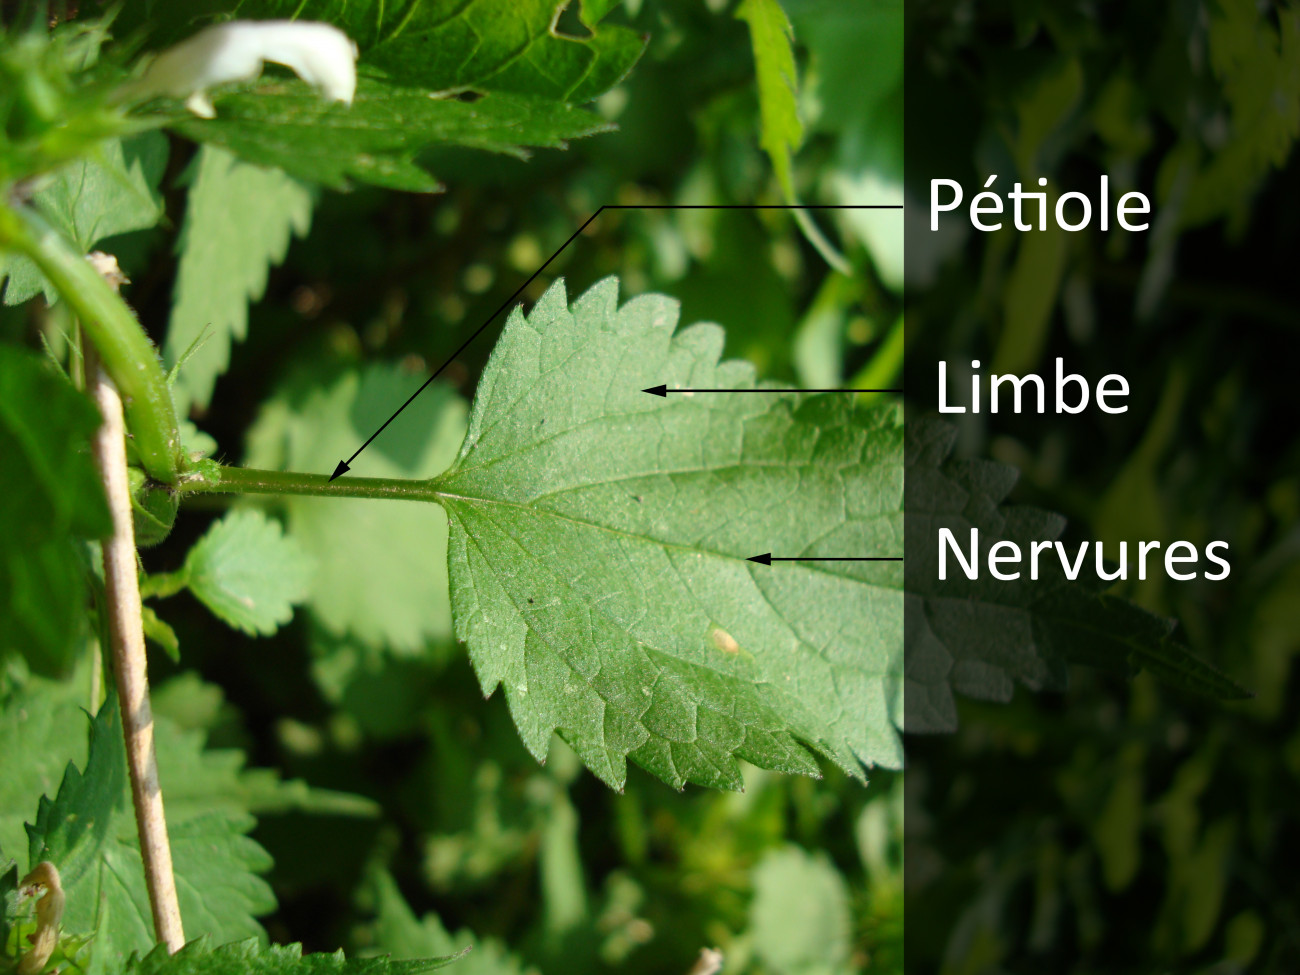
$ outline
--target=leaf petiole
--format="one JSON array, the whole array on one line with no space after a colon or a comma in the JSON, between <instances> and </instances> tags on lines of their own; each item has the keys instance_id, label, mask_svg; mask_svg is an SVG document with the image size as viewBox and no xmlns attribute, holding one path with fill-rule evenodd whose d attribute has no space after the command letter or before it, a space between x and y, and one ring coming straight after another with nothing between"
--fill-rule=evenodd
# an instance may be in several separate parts
<instances>
[{"instance_id":1,"label":"leaf petiole","mask_svg":"<svg viewBox=\"0 0 1300 975\"><path fill-rule=\"evenodd\" d=\"M176 489L181 496L214 493L340 497L440 502L441 495L433 480L361 477L350 477L333 480L324 474L273 471L212 464L205 464L192 475L184 477Z\"/></svg>"}]
</instances>

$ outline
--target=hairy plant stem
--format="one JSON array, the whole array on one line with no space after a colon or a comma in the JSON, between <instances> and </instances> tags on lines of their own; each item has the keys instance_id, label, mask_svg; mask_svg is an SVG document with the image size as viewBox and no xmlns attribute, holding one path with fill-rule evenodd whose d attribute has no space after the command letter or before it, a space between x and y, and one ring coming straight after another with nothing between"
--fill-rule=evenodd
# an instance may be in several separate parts
<instances>
[{"instance_id":1,"label":"hairy plant stem","mask_svg":"<svg viewBox=\"0 0 1300 975\"><path fill-rule=\"evenodd\" d=\"M12 250L33 261L76 315L122 398L132 444L143 467L156 481L174 485L185 465L175 414L164 372L154 347L126 303L74 247L29 207L0 204L0 250Z\"/></svg>"},{"instance_id":2,"label":"hairy plant stem","mask_svg":"<svg viewBox=\"0 0 1300 975\"><path fill-rule=\"evenodd\" d=\"M182 496L215 493L345 497L355 498L411 500L437 503L443 495L432 480L357 477L347 476L331 481L329 475L273 471L224 466L205 472L203 477L185 478L176 488Z\"/></svg>"},{"instance_id":3,"label":"hairy plant stem","mask_svg":"<svg viewBox=\"0 0 1300 975\"><path fill-rule=\"evenodd\" d=\"M112 514L113 534L102 541L105 595L114 674L120 702L134 810L156 936L174 953L185 944L154 746L154 728L148 683L137 560L125 445L126 432L122 402L112 382L86 346L86 367L92 395L104 418L91 446Z\"/></svg>"}]
</instances>

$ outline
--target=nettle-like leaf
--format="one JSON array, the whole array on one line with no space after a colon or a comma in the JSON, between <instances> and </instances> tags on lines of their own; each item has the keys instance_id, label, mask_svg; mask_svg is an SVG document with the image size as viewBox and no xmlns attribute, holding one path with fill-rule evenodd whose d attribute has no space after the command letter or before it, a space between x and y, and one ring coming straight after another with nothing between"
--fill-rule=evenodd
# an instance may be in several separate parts
<instances>
[{"instance_id":1,"label":"nettle-like leaf","mask_svg":"<svg viewBox=\"0 0 1300 975\"><path fill-rule=\"evenodd\" d=\"M191 592L215 614L230 625L251 635L269 635L291 619L293 606L306 598L315 564L294 538L285 536L279 524L256 510L233 511L213 525L188 553L181 575Z\"/></svg>"},{"instance_id":2,"label":"nettle-like leaf","mask_svg":"<svg viewBox=\"0 0 1300 975\"><path fill-rule=\"evenodd\" d=\"M291 811L363 817L375 813L373 804L359 797L311 788L301 781L282 781L274 770L245 768L245 755L239 750L205 748L206 730L220 710L221 691L200 681L192 674L183 674L155 688L155 742L170 820L178 821L216 810L242 820L250 816ZM29 847L24 822L30 818L35 797L55 794L69 765L85 766L88 755L87 717L84 708L88 675L84 666L68 681L33 679L0 701L0 753L7 758L0 780L0 851L12 857Z\"/></svg>"},{"instance_id":3,"label":"nettle-like leaf","mask_svg":"<svg viewBox=\"0 0 1300 975\"><path fill-rule=\"evenodd\" d=\"M258 19L307 17L336 24L358 43L361 53L357 94L351 107L327 105L307 85L273 78L217 96L217 119L182 121L175 127L190 138L219 144L253 162L279 166L297 177L335 187L356 179L390 188L427 191L439 188L437 182L416 160L425 147L451 145L524 155L526 147L563 147L567 141L610 128L600 117L578 107L616 85L640 56L645 40L623 26L595 25L586 36L568 36L555 27L564 4L555 0L471 0L458 4L420 0L401 5L333 0L304 9L300 3L276 0L212 3L155 15L144 0L126 4L121 24L148 26L152 46L175 42L211 20L223 17Z\"/></svg>"},{"instance_id":4,"label":"nettle-like leaf","mask_svg":"<svg viewBox=\"0 0 1300 975\"><path fill-rule=\"evenodd\" d=\"M895 409L861 410L843 396L649 396L648 386L751 388L755 372L746 362L719 362L724 333L715 325L697 325L675 334L677 304L661 296L641 296L618 308L618 282L608 278L568 307L562 283L554 285L527 316L514 312L481 380L464 445L453 467L432 483L451 520L449 560L457 635L466 641L485 692L501 684L526 745L540 759L556 729L604 781L621 788L627 755L667 781L741 788L737 757L773 769L817 773L805 744L859 775L866 764L900 765L902 752L892 723L902 710L902 572L895 563L816 563L764 566L747 559L758 552L798 555L899 555L902 544L902 428Z\"/></svg>"},{"instance_id":5,"label":"nettle-like leaf","mask_svg":"<svg viewBox=\"0 0 1300 975\"><path fill-rule=\"evenodd\" d=\"M111 695L92 725L88 758L83 772L70 764L55 800L41 799L35 823L29 827L29 863L50 860L60 869L67 900L62 927L69 935L93 935L87 946L86 972L90 975L118 970L132 953L150 949L155 940L136 828L130 809L122 728L115 697ZM170 815L168 824L181 910L191 935L211 935L224 941L264 935L254 917L274 910L275 898L258 874L270 868L270 858L260 846L244 835L254 824L251 817L200 807L190 815ZM196 771L179 768L159 773L167 789Z\"/></svg>"},{"instance_id":6,"label":"nettle-like leaf","mask_svg":"<svg viewBox=\"0 0 1300 975\"><path fill-rule=\"evenodd\" d=\"M89 451L89 442L101 419L93 404L40 356L8 345L0 345L0 516L0 659L11 653L22 654L37 673L62 674L69 670L85 630L85 561L79 549L81 539L102 537L112 529L109 513Z\"/></svg>"},{"instance_id":7,"label":"nettle-like leaf","mask_svg":"<svg viewBox=\"0 0 1300 975\"><path fill-rule=\"evenodd\" d=\"M154 933L127 781L122 729L114 697L109 699L87 730L87 717L79 705L86 685L84 672L80 679L59 684L35 679L0 703L0 753L6 756L4 777L0 777L0 849L11 856L24 846L31 864L47 858L59 867L67 897L63 928L68 938L87 941L80 960L89 974L119 971L131 954L148 952L154 945ZM188 934L223 942L265 935L254 918L274 910L275 898L259 875L271 866L268 854L246 835L254 825L252 813L300 812L353 816L374 815L374 805L357 797L312 789L299 782L281 782L273 771L245 769L241 751L206 749L202 727L184 729L166 715L169 708L182 708L191 722L216 709L195 706L195 694L212 696L191 679L162 685L155 721L159 773L164 793L180 903ZM24 842L22 820L42 791L56 798L41 800Z\"/></svg>"},{"instance_id":8,"label":"nettle-like leaf","mask_svg":"<svg viewBox=\"0 0 1300 975\"><path fill-rule=\"evenodd\" d=\"M445 514L425 506L378 500L294 497L284 499L288 533L317 564L306 599L311 612L328 634L403 653L423 653L429 642L452 635L444 554L447 534ZM246 464L255 467L307 471L332 468L340 456L346 456L390 417L394 403L404 401L420 383L420 377L393 365L374 364L359 372L347 372L328 384L287 387L265 405L250 434ZM415 400L368 448L356 464L357 475L424 479L444 470L453 459L465 429L466 404L447 387L437 383Z\"/></svg>"},{"instance_id":9,"label":"nettle-like leaf","mask_svg":"<svg viewBox=\"0 0 1300 975\"><path fill-rule=\"evenodd\" d=\"M1094 562L1086 561L1077 580L1069 581L1054 556L1042 560L1039 579L996 580L984 573L972 581L950 560L947 581L938 580L938 531L947 527L965 548L972 526L980 531L978 559L983 564L991 547L1001 540L1013 541L1026 553L1033 542L1055 540L1066 526L1064 517L1030 507L1002 505L1019 476L1014 467L990 461L950 459L957 431L938 421L922 420L908 423L906 497L907 577L906 728L915 732L952 731L957 723L954 692L984 700L1009 701L1017 683L1035 690L1064 690L1071 662L1103 668L1127 676L1145 668L1170 685L1215 698L1241 698L1246 692L1173 638L1174 623L1104 592L1108 585L1096 575Z\"/></svg>"},{"instance_id":10,"label":"nettle-like leaf","mask_svg":"<svg viewBox=\"0 0 1300 975\"><path fill-rule=\"evenodd\" d=\"M354 180L396 190L432 193L442 186L415 158L427 147L450 146L488 150L527 159L525 147L564 148L570 140L610 130L610 125L587 110L540 96L503 92L477 99L462 92L437 92L397 84L377 76L361 74L352 106L327 103L304 82L272 79L215 98L219 116L211 120L185 120L173 126L190 139L216 144L256 164L279 167L297 178L341 189Z\"/></svg>"},{"instance_id":11,"label":"nettle-like leaf","mask_svg":"<svg viewBox=\"0 0 1300 975\"><path fill-rule=\"evenodd\" d=\"M109 237L154 226L163 216L163 204L158 189L168 156L167 139L159 132L146 132L129 138L104 142L91 155L64 165L32 196L32 205L82 251L90 251L95 245ZM0 285L4 285L4 303L15 305L41 292L52 304L57 294L28 258L0 252Z\"/></svg>"},{"instance_id":12,"label":"nettle-like leaf","mask_svg":"<svg viewBox=\"0 0 1300 975\"><path fill-rule=\"evenodd\" d=\"M260 945L255 939L211 949L206 941L191 942L174 955L168 953L165 946L159 946L143 958L132 958L123 966L110 970L109 975L243 975L417 975L444 967L456 961L460 956L401 961L385 958L363 959L346 959L341 951L330 954L303 954L300 945Z\"/></svg>"},{"instance_id":13,"label":"nettle-like leaf","mask_svg":"<svg viewBox=\"0 0 1300 975\"><path fill-rule=\"evenodd\" d=\"M6 756L4 775L0 777L0 854L16 858L28 848L24 823L30 818L34 801L40 795L54 795L69 761L84 762L87 747L86 716L79 702L84 695L68 692L72 682L50 682L34 679L25 688L15 691L0 702L0 753Z\"/></svg>"},{"instance_id":14,"label":"nettle-like leaf","mask_svg":"<svg viewBox=\"0 0 1300 975\"><path fill-rule=\"evenodd\" d=\"M1235 685L1170 638L1171 623L1105 593L1100 580L1047 575L1035 583L937 581L937 529L983 527L985 547L1004 537L1022 543L1056 537L1063 520L1032 509L1001 506L1016 473L1003 465L948 460L953 431L943 424L909 423L907 449L897 407L863 408L847 396L791 393L645 395L647 387L753 389L754 369L743 362L719 362L724 336L716 325L696 325L676 333L677 304L652 294L618 306L617 283L609 278L568 306L562 284L553 286L528 315L514 311L482 377L465 442L453 467L428 485L450 518L449 562L456 633L466 642L485 693L501 685L526 746L541 759L556 730L602 780L621 787L628 756L668 782L740 787L737 757L774 769L816 772L809 751L821 753L858 776L870 765L899 766L898 727L913 731L951 729L955 720L953 692L1005 700L1017 681L1033 688L1063 688L1068 663L1086 663L1127 674L1144 667L1174 685L1224 698L1241 694ZM906 547L907 564L854 562L754 563L757 552L796 557L900 556Z\"/></svg>"},{"instance_id":15,"label":"nettle-like leaf","mask_svg":"<svg viewBox=\"0 0 1300 975\"><path fill-rule=\"evenodd\" d=\"M244 162L212 145L202 147L185 178L189 185L185 216L177 246L180 257L164 353L169 366L186 357L177 377L177 392L189 402L203 407L209 403L216 378L228 368L232 341L242 341L248 329L248 302L259 300L265 291L269 268L283 261L292 235L303 236L309 230L313 200L312 190L282 172Z\"/></svg>"}]
</instances>

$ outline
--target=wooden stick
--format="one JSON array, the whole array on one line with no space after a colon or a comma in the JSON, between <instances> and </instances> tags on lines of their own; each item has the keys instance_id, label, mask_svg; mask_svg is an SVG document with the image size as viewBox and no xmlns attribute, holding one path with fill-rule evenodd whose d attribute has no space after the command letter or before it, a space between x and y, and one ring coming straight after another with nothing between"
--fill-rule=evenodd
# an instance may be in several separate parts
<instances>
[{"instance_id":1,"label":"wooden stick","mask_svg":"<svg viewBox=\"0 0 1300 975\"><path fill-rule=\"evenodd\" d=\"M105 420L93 440L93 452L108 499L113 523L113 535L102 543L108 617L116 684L120 701L135 816L157 939L173 953L185 944L154 746L154 727L149 693L132 510L125 449L125 427L122 402L115 387L87 346L87 372L91 393Z\"/></svg>"}]
</instances>

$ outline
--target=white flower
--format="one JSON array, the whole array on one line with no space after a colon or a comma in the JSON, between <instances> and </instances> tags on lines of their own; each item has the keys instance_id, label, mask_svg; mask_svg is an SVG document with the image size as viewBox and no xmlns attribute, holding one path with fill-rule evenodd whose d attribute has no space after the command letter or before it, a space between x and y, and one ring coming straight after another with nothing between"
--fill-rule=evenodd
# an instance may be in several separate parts
<instances>
[{"instance_id":1,"label":"white flower","mask_svg":"<svg viewBox=\"0 0 1300 975\"><path fill-rule=\"evenodd\" d=\"M289 67L305 81L321 89L325 98L350 104L355 92L357 47L346 34L329 23L282 21L233 21L212 26L159 54L150 64L143 76L130 87L130 95L143 98L166 96L186 99L187 109L204 118L215 117L215 110L207 95L207 89L223 83L256 79L266 60Z\"/></svg>"}]
</instances>

